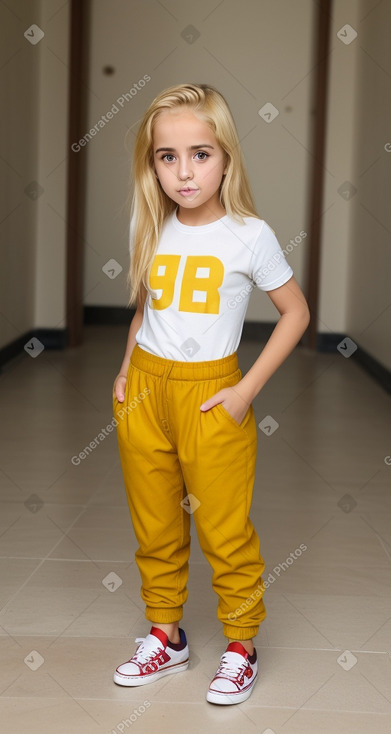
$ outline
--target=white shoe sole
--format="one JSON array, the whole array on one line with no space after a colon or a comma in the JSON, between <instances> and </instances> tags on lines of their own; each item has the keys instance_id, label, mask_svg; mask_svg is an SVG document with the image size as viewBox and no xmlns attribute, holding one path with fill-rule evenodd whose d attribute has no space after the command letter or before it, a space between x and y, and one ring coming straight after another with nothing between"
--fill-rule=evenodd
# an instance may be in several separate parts
<instances>
[{"instance_id":1,"label":"white shoe sole","mask_svg":"<svg viewBox=\"0 0 391 734\"><path fill-rule=\"evenodd\" d=\"M257 679L257 676L256 676L249 689L241 693L232 693L232 694L221 692L216 692L208 690L206 695L206 699L208 702L223 705L231 705L240 703L248 699L252 692Z\"/></svg>"},{"instance_id":2,"label":"white shoe sole","mask_svg":"<svg viewBox=\"0 0 391 734\"><path fill-rule=\"evenodd\" d=\"M144 676L128 676L121 674L116 671L114 674L113 679L116 684L129 687L149 684L167 675L181 672L187 670L189 663L189 659L188 659L182 663L180 663Z\"/></svg>"}]
</instances>

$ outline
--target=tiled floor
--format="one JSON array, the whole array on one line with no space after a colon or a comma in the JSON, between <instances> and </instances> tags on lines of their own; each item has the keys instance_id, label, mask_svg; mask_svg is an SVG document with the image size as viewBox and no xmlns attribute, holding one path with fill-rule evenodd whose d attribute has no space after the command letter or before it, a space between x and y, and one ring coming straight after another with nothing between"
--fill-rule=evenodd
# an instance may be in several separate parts
<instances>
[{"instance_id":1,"label":"tiled floor","mask_svg":"<svg viewBox=\"0 0 391 734\"><path fill-rule=\"evenodd\" d=\"M114 668L135 650L134 638L150 632L139 593L140 581L133 555L137 547L126 502L115 434L111 433L77 466L70 461L111 421L111 386L122 359L127 333L126 327L87 327L83 347L67 351L43 351L35 360L25 353L7 364L0 378L1 419L0 613L0 720L3 733L101 734L126 731L203 732L289 734L383 734L391 732L391 468L384 460L391 452L390 416L391 398L354 362L338 353L317 355L298 348L253 402L257 423L270 414L280 425L270 437L259 430L257 476L251 515L260 537L271 585L265 595L268 616L256 639L261 675L248 702L235 706L219 707L205 702L205 692L226 644L216 614L217 598L211 587L211 569L200 551L193 525L188 599L182 623L189 639L191 662L188 671L140 688L119 688L111 681ZM257 358L262 345L243 341L238 353L243 373ZM113 571L123 582L113 592L102 582ZM282 564L301 543L308 549L288 567Z\"/></svg>"}]
</instances>

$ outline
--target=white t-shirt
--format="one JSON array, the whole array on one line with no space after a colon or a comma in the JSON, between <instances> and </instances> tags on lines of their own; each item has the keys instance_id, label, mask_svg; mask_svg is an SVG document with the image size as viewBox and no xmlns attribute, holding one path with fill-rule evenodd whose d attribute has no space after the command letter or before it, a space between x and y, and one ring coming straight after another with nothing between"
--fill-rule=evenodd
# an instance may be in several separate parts
<instances>
[{"instance_id":1,"label":"white t-shirt","mask_svg":"<svg viewBox=\"0 0 391 734\"><path fill-rule=\"evenodd\" d=\"M274 232L266 222L255 217L244 217L244 226L227 215L207 225L193 226L185 225L179 221L175 210L165 220L150 274L149 290L144 307L142 324L135 337L141 348L157 356L178 361L202 361L219 359L230 355L236 351L239 345L250 295L254 286L266 291L280 287L292 277L293 272L286 260Z\"/></svg>"}]
</instances>

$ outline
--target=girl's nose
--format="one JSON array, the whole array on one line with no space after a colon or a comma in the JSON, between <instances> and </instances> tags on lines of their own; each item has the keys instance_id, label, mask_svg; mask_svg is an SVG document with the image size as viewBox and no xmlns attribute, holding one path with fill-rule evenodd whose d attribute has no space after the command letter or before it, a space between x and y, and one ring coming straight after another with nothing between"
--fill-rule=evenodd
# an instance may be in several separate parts
<instances>
[{"instance_id":1,"label":"girl's nose","mask_svg":"<svg viewBox=\"0 0 391 734\"><path fill-rule=\"evenodd\" d=\"M193 175L190 162L185 159L181 160L180 159L178 170L178 178L181 180L188 180L188 179L193 177Z\"/></svg>"}]
</instances>

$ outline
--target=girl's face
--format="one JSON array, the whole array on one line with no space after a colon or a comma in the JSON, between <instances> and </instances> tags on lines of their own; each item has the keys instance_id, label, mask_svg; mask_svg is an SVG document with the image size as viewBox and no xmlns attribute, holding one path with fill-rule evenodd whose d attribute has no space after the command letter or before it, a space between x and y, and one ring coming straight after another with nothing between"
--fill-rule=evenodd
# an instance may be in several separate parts
<instances>
[{"instance_id":1,"label":"girl's face","mask_svg":"<svg viewBox=\"0 0 391 734\"><path fill-rule=\"evenodd\" d=\"M225 211L219 200L219 187L226 169L223 150L217 141L211 129L188 109L181 108L173 110L165 110L159 114L155 122L153 138L154 164L156 172L163 190L178 205L181 214L186 210L197 210L197 214L210 219L211 214L223 215Z\"/></svg>"}]
</instances>

